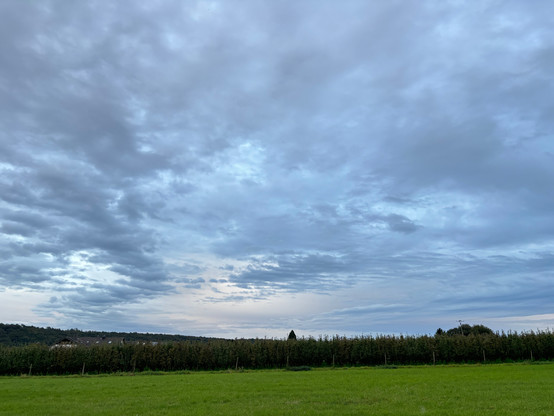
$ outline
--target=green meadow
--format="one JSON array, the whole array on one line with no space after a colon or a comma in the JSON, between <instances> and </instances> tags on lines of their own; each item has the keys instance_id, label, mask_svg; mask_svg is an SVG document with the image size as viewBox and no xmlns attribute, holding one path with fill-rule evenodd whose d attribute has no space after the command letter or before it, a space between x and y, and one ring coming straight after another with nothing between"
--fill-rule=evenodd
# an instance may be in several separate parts
<instances>
[{"instance_id":1,"label":"green meadow","mask_svg":"<svg viewBox=\"0 0 554 416\"><path fill-rule=\"evenodd\" d=\"M99 376L25 376L0 378L0 415L214 415L334 415L338 414L355 415L551 415L554 408L554 362L537 364L520 363L482 365L344 368L301 371L270 370L214 372L124 374Z\"/></svg>"}]
</instances>

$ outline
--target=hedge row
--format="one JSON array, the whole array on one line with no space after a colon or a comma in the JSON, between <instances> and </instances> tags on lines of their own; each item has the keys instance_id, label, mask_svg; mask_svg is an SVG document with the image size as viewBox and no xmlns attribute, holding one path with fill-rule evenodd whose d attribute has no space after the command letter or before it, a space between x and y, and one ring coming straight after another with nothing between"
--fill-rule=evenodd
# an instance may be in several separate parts
<instances>
[{"instance_id":1,"label":"hedge row","mask_svg":"<svg viewBox=\"0 0 554 416\"><path fill-rule=\"evenodd\" d=\"M524 333L508 333L464 336L368 336L352 338L341 337L305 338L294 340L259 339L253 340L216 340L208 342L176 342L153 345L131 345L54 348L38 344L16 347L0 347L0 375L104 373L141 371L213 370L241 368L255 369L268 368L284 368L290 366L332 366L429 364L436 363L497 362L532 360L554 360L554 333L550 331Z\"/></svg>"}]
</instances>

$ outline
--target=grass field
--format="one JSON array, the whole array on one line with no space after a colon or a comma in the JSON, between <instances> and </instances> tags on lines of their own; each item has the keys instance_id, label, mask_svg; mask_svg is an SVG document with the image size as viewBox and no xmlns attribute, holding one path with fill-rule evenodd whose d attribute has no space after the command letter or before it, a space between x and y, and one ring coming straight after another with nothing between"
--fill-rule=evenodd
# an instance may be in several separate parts
<instances>
[{"instance_id":1,"label":"grass field","mask_svg":"<svg viewBox=\"0 0 554 416\"><path fill-rule=\"evenodd\" d=\"M71 377L0 377L0 415L201 415L213 414L230 415L333 415L337 414L420 415L552 415L554 407L554 363L538 364L514 364L377 368L323 369L301 372L271 370L267 371L172 374L150 374Z\"/></svg>"}]
</instances>

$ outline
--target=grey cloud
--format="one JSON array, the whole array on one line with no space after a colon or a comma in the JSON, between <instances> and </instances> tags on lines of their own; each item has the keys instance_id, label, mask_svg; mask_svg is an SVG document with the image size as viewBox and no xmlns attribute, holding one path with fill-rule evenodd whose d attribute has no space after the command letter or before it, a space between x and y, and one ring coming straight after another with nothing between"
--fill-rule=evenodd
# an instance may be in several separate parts
<instances>
[{"instance_id":1,"label":"grey cloud","mask_svg":"<svg viewBox=\"0 0 554 416\"><path fill-rule=\"evenodd\" d=\"M195 264L184 263L182 264L175 265L171 265L167 268L174 274L191 275L198 275L204 272L205 270L206 269Z\"/></svg>"},{"instance_id":2,"label":"grey cloud","mask_svg":"<svg viewBox=\"0 0 554 416\"><path fill-rule=\"evenodd\" d=\"M183 283L185 288L194 289L200 289L205 281L203 278L193 278L195 279L189 278L183 278L174 280L178 283Z\"/></svg>"},{"instance_id":3,"label":"grey cloud","mask_svg":"<svg viewBox=\"0 0 554 416\"><path fill-rule=\"evenodd\" d=\"M408 218L404 216L396 214L389 214L385 219L386 222L391 230L403 233L411 233L415 232L418 228L416 224Z\"/></svg>"},{"instance_id":4,"label":"grey cloud","mask_svg":"<svg viewBox=\"0 0 554 416\"><path fill-rule=\"evenodd\" d=\"M496 287L490 284L488 288L477 287L472 293L458 294L454 293L436 300L440 305L441 309L446 313L454 313L472 315L479 313L493 317L502 315L507 313L501 310L506 304L510 305L510 315L527 314L530 309L536 314L547 314L551 312L552 304L551 299L554 294L550 284L545 279L527 278L509 284L500 284Z\"/></svg>"},{"instance_id":5,"label":"grey cloud","mask_svg":"<svg viewBox=\"0 0 554 416\"><path fill-rule=\"evenodd\" d=\"M229 275L229 281L238 287L251 288L270 288L288 291L305 291L326 292L352 284L355 276L359 273L358 265L349 264L347 259L340 255L323 253L292 253L272 256L254 260L243 270Z\"/></svg>"},{"instance_id":6,"label":"grey cloud","mask_svg":"<svg viewBox=\"0 0 554 416\"><path fill-rule=\"evenodd\" d=\"M13 222L4 222L0 227L0 232L6 234L14 234L24 236L28 236L34 233L33 229L22 224L17 223Z\"/></svg>"},{"instance_id":7,"label":"grey cloud","mask_svg":"<svg viewBox=\"0 0 554 416\"><path fill-rule=\"evenodd\" d=\"M234 266L232 265L226 264L228 265L226 265L222 267L220 267L221 270L232 271L234 270Z\"/></svg>"},{"instance_id":8,"label":"grey cloud","mask_svg":"<svg viewBox=\"0 0 554 416\"><path fill-rule=\"evenodd\" d=\"M35 287L37 283L49 281L51 277L51 273L44 271L41 266L36 265L24 264L12 262L8 263L4 262L0 267L0 275L2 278L3 286L23 287L26 286Z\"/></svg>"},{"instance_id":9,"label":"grey cloud","mask_svg":"<svg viewBox=\"0 0 554 416\"><path fill-rule=\"evenodd\" d=\"M62 245L56 242L50 243L39 242L27 243L12 242L5 245L6 249L6 253L5 260L12 257L29 257L34 255L47 254L52 255L60 264L64 264L64 258L63 256L66 251Z\"/></svg>"},{"instance_id":10,"label":"grey cloud","mask_svg":"<svg viewBox=\"0 0 554 416\"><path fill-rule=\"evenodd\" d=\"M9 211L3 214L3 216L6 219L13 222L19 223L26 227L31 227L35 229L41 229L49 227L53 223L49 219L37 213L32 213L21 211Z\"/></svg>"}]
</instances>

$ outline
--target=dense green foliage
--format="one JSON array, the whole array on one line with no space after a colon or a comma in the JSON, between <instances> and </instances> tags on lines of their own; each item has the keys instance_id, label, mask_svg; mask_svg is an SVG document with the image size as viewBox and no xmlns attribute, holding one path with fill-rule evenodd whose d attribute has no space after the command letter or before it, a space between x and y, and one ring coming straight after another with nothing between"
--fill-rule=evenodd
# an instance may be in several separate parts
<instances>
[{"instance_id":1,"label":"dense green foliage","mask_svg":"<svg viewBox=\"0 0 554 416\"><path fill-rule=\"evenodd\" d=\"M552 394L554 390L553 363L539 365L515 364L485 365L400 367L394 370L389 367L330 369L300 372L274 371L229 371L214 373L205 372L157 374L69 377L0 377L0 415L72 415L76 414L99 415L221 415L421 415L551 415L554 404Z\"/></svg>"},{"instance_id":2,"label":"dense green foliage","mask_svg":"<svg viewBox=\"0 0 554 416\"><path fill-rule=\"evenodd\" d=\"M493 334L493 331L489 328L483 325L473 325L473 326L466 324L461 325L450 329L445 332L440 328L437 330L436 335L446 335L450 336L459 335L469 336L470 335L476 335Z\"/></svg>"},{"instance_id":3,"label":"dense green foliage","mask_svg":"<svg viewBox=\"0 0 554 416\"><path fill-rule=\"evenodd\" d=\"M101 373L158 370L162 371L195 370L282 368L289 366L369 366L380 365L518 361L525 360L554 360L554 332L542 332L490 334L461 336L388 336L348 338L344 337L304 338L293 341L268 339L244 340L212 340L204 342L189 341L164 343L156 345L139 345L133 344L106 346L53 348L38 344L19 347L0 347L0 374L8 375L27 374L72 374L84 372Z\"/></svg>"},{"instance_id":4,"label":"dense green foliage","mask_svg":"<svg viewBox=\"0 0 554 416\"><path fill-rule=\"evenodd\" d=\"M82 331L77 329L63 330L49 327L45 328L15 324L6 324L0 323L0 345L17 346L38 343L49 345L53 345L61 339L66 338L95 337L107 337L112 338L116 337L125 338L126 341L161 342L204 341L212 338L175 335L140 333L134 332L130 333L91 331Z\"/></svg>"}]
</instances>

